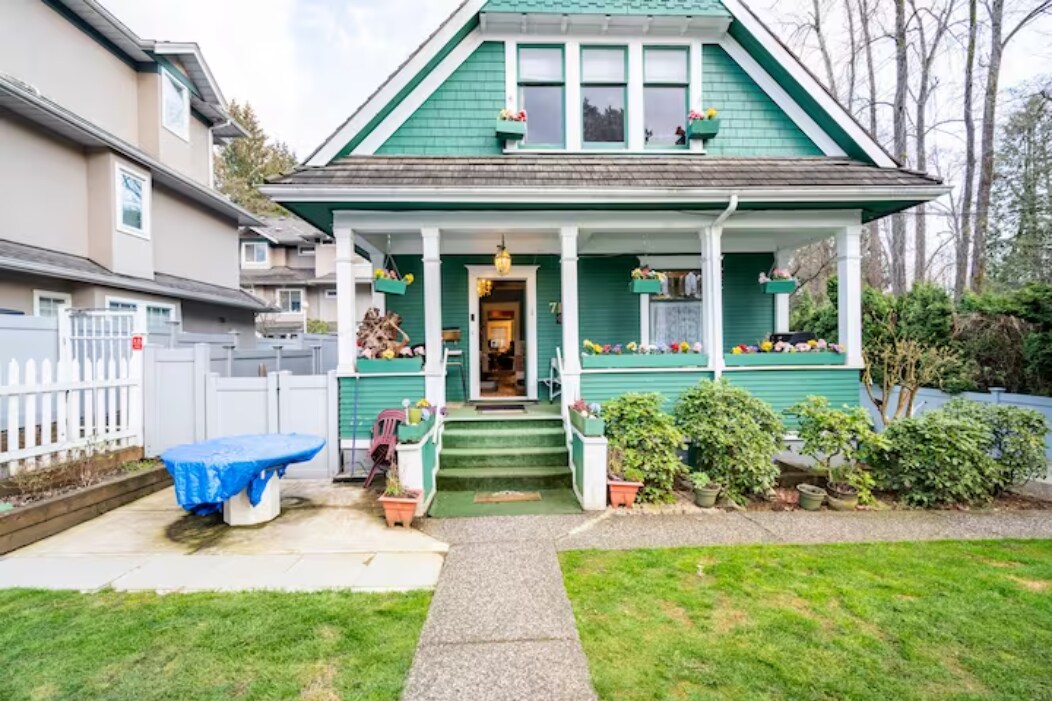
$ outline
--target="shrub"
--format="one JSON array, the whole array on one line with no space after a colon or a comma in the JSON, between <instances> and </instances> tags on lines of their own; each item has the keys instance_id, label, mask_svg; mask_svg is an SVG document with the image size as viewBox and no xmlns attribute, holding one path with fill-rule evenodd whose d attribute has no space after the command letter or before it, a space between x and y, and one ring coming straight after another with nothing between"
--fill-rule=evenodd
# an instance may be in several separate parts
<instances>
[{"instance_id":1,"label":"shrub","mask_svg":"<svg viewBox=\"0 0 1052 701\"><path fill-rule=\"evenodd\" d=\"M772 457L781 448L784 425L768 404L752 396L748 391L731 385L723 380L715 382L705 380L682 393L675 406L674 413L676 424L693 444L696 461L695 468L706 473L716 482L723 486L728 497L741 504L750 496L766 497L775 484L780 472Z\"/></svg>"},{"instance_id":2,"label":"shrub","mask_svg":"<svg viewBox=\"0 0 1052 701\"><path fill-rule=\"evenodd\" d=\"M888 448L875 455L871 463L874 474L881 486L901 493L905 503L923 507L960 503L986 502L992 495L999 468L989 453L990 433L986 426L971 417L957 416L948 411L936 410L917 417L900 419L889 425L884 435Z\"/></svg>"},{"instance_id":3,"label":"shrub","mask_svg":"<svg viewBox=\"0 0 1052 701\"><path fill-rule=\"evenodd\" d=\"M677 453L684 447L684 437L669 415L662 410L663 396L655 393L648 394L630 393L613 399L604 405L605 432L614 456L612 461L623 476L641 475L644 484L639 497L642 502L672 502L675 478L686 470Z\"/></svg>"},{"instance_id":4,"label":"shrub","mask_svg":"<svg viewBox=\"0 0 1052 701\"><path fill-rule=\"evenodd\" d=\"M1020 407L974 402L959 398L951 401L942 409L951 416L974 421L984 427L988 433L987 453L996 461L998 468L996 480L991 486L992 493L997 494L1014 485L1046 476L1048 468L1045 450L1045 438L1049 429L1043 415L1037 411Z\"/></svg>"}]
</instances>

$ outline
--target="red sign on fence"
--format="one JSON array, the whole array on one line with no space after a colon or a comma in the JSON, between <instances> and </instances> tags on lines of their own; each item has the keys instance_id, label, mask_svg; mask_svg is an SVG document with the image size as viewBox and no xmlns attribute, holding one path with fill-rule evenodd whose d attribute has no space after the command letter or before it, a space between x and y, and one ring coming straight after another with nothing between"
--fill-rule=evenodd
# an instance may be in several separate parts
<instances>
[{"instance_id":1,"label":"red sign on fence","mask_svg":"<svg viewBox=\"0 0 1052 701\"><path fill-rule=\"evenodd\" d=\"M139 351L143 350L144 342L143 336L139 335L131 336L131 346L133 351Z\"/></svg>"}]
</instances>

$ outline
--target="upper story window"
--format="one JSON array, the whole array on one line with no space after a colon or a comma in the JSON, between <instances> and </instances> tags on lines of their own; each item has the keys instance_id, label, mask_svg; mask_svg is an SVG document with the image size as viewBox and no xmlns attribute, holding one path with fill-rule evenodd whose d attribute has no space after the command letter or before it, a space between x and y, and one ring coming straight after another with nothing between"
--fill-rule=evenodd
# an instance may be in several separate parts
<instances>
[{"instance_id":1,"label":"upper story window","mask_svg":"<svg viewBox=\"0 0 1052 701\"><path fill-rule=\"evenodd\" d=\"M528 128L524 145L536 148L562 148L565 144L565 83L564 50L562 46L520 46L518 52L519 107L528 113Z\"/></svg>"},{"instance_id":2,"label":"upper story window","mask_svg":"<svg viewBox=\"0 0 1052 701\"><path fill-rule=\"evenodd\" d=\"M581 52L581 85L583 141L586 147L621 147L626 145L627 63L627 50L623 47L584 47Z\"/></svg>"},{"instance_id":3,"label":"upper story window","mask_svg":"<svg viewBox=\"0 0 1052 701\"><path fill-rule=\"evenodd\" d=\"M265 242L259 241L242 242L242 263L249 266L256 265L264 265L268 262L269 248Z\"/></svg>"},{"instance_id":4,"label":"upper story window","mask_svg":"<svg viewBox=\"0 0 1052 701\"><path fill-rule=\"evenodd\" d=\"M150 206L150 180L148 176L121 165L116 168L116 212L117 230L145 238L149 238Z\"/></svg>"},{"instance_id":5,"label":"upper story window","mask_svg":"<svg viewBox=\"0 0 1052 701\"><path fill-rule=\"evenodd\" d=\"M283 312L294 313L299 313L303 311L303 291L299 289L280 289L278 292L278 306Z\"/></svg>"},{"instance_id":6,"label":"upper story window","mask_svg":"<svg viewBox=\"0 0 1052 701\"><path fill-rule=\"evenodd\" d=\"M185 140L189 140L190 102L190 95L188 87L175 75L171 72L162 68L160 74L162 85L162 122L167 129Z\"/></svg>"},{"instance_id":7,"label":"upper story window","mask_svg":"<svg viewBox=\"0 0 1052 701\"><path fill-rule=\"evenodd\" d=\"M677 47L647 47L644 51L644 110L645 142L648 147L668 148L686 145L686 121L689 110L689 49Z\"/></svg>"}]
</instances>

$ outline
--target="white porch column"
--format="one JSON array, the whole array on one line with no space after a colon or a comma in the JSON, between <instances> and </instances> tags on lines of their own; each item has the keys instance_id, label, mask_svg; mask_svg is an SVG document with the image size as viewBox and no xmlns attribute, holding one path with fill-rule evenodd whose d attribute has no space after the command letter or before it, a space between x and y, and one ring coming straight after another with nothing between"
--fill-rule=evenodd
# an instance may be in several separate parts
<instances>
[{"instance_id":1,"label":"white porch column","mask_svg":"<svg viewBox=\"0 0 1052 701\"><path fill-rule=\"evenodd\" d=\"M354 232L350 226L337 220L333 226L336 248L335 268L337 289L338 374L355 374L356 368L357 346L355 312L356 291L353 267L354 259Z\"/></svg>"},{"instance_id":2,"label":"white porch column","mask_svg":"<svg viewBox=\"0 0 1052 701\"><path fill-rule=\"evenodd\" d=\"M425 339L426 352L425 373L425 382L426 398L435 406L445 406L445 379L442 366L443 343L442 338L440 235L438 228L429 227L421 230L423 243Z\"/></svg>"},{"instance_id":3,"label":"white porch column","mask_svg":"<svg viewBox=\"0 0 1052 701\"><path fill-rule=\"evenodd\" d=\"M580 398L580 351L578 296L578 227L568 226L560 229L561 249L562 330L563 373L562 378L562 402L565 408Z\"/></svg>"},{"instance_id":4,"label":"white porch column","mask_svg":"<svg viewBox=\"0 0 1052 701\"><path fill-rule=\"evenodd\" d=\"M839 342L846 347L848 365L858 367L863 365L862 344L862 286L860 241L862 228L860 224L854 224L837 231L836 239L838 260L838 326Z\"/></svg>"},{"instance_id":5,"label":"white porch column","mask_svg":"<svg viewBox=\"0 0 1052 701\"><path fill-rule=\"evenodd\" d=\"M774 295L775 301L775 331L779 333L786 333L790 331L790 295L786 294ZM790 263L792 251L786 250L778 250L775 254L775 267L783 269L787 269Z\"/></svg>"},{"instance_id":6,"label":"white porch column","mask_svg":"<svg viewBox=\"0 0 1052 701\"><path fill-rule=\"evenodd\" d=\"M723 331L722 242L722 226L710 226L700 231L702 280L703 290L703 327L705 335L703 342L705 349L709 356L710 366L719 377L724 367L723 354L724 350Z\"/></svg>"}]
</instances>

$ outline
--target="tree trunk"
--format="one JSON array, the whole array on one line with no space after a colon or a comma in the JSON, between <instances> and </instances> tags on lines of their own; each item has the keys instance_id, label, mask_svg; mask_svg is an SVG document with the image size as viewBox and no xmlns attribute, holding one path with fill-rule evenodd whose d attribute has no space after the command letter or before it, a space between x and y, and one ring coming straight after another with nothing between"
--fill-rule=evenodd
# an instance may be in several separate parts
<instances>
[{"instance_id":1,"label":"tree trunk","mask_svg":"<svg viewBox=\"0 0 1052 701\"><path fill-rule=\"evenodd\" d=\"M827 78L827 83L831 93L835 96L838 96L837 84L832 61L822 24L822 19L823 9L820 5L819 0L812 0L812 25L816 35Z\"/></svg>"},{"instance_id":2,"label":"tree trunk","mask_svg":"<svg viewBox=\"0 0 1052 701\"><path fill-rule=\"evenodd\" d=\"M859 19L863 42L867 75L868 97L868 123L870 136L879 141L877 130L878 124L876 79L871 22L872 16L868 0L858 0ZM881 227L878 221L866 226L866 244L864 258L864 265L867 284L877 289L884 290L886 283L883 250L881 239Z\"/></svg>"},{"instance_id":3,"label":"tree trunk","mask_svg":"<svg viewBox=\"0 0 1052 701\"><path fill-rule=\"evenodd\" d=\"M980 169L976 205L978 210L972 248L971 286L974 291L981 291L985 283L987 263L987 238L993 178L996 116L999 76L1004 46L1002 38L1003 28L1004 0L992 0L988 6L990 25L990 46L984 104L980 152Z\"/></svg>"},{"instance_id":4,"label":"tree trunk","mask_svg":"<svg viewBox=\"0 0 1052 701\"><path fill-rule=\"evenodd\" d=\"M895 29L896 87L893 107L894 155L901 163L906 164L908 160L906 137L906 106L908 94L908 61L905 8L905 0L895 0ZM897 295L905 294L907 287L906 264L906 223L904 215L900 213L893 216L892 227L892 292Z\"/></svg>"},{"instance_id":5,"label":"tree trunk","mask_svg":"<svg viewBox=\"0 0 1052 701\"><path fill-rule=\"evenodd\" d=\"M975 126L973 110L973 100L975 76L975 63L978 29L977 0L969 0L968 40L966 57L963 114L965 130L965 169L961 209L960 232L956 242L955 279L954 291L956 300L961 299L968 288L969 258L972 233L972 212L976 163L975 142Z\"/></svg>"}]
</instances>

